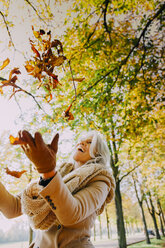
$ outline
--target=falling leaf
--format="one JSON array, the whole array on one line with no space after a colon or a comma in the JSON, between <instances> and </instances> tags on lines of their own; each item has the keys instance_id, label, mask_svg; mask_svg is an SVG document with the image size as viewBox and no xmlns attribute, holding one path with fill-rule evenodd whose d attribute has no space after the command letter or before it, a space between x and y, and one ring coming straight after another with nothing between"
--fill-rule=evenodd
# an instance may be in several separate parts
<instances>
[{"instance_id":1,"label":"falling leaf","mask_svg":"<svg viewBox=\"0 0 165 248\"><path fill-rule=\"evenodd\" d=\"M85 78L70 78L69 81L74 81L72 80L79 82L83 82L81 81L85 80Z\"/></svg>"},{"instance_id":2,"label":"falling leaf","mask_svg":"<svg viewBox=\"0 0 165 248\"><path fill-rule=\"evenodd\" d=\"M40 29L39 33L41 34L39 35L44 35L45 33L46 32L42 29Z\"/></svg>"},{"instance_id":3,"label":"falling leaf","mask_svg":"<svg viewBox=\"0 0 165 248\"><path fill-rule=\"evenodd\" d=\"M62 56L56 57L57 58L52 61L53 66L59 66L63 64L64 62L65 59L66 61L66 57L61 55Z\"/></svg>"},{"instance_id":4,"label":"falling leaf","mask_svg":"<svg viewBox=\"0 0 165 248\"><path fill-rule=\"evenodd\" d=\"M17 67L11 70L10 74L9 74L9 80L11 80L12 79L13 74L21 74L21 72L19 71L19 68L18 68ZM16 76L15 77L16 77ZM16 78L17 79L17 78ZM16 81L16 80L15 81Z\"/></svg>"},{"instance_id":5,"label":"falling leaf","mask_svg":"<svg viewBox=\"0 0 165 248\"><path fill-rule=\"evenodd\" d=\"M6 172L7 174L17 178L19 178L26 172L28 172L26 170L18 171L11 170L13 171L9 170L11 169L6 168Z\"/></svg>"},{"instance_id":6,"label":"falling leaf","mask_svg":"<svg viewBox=\"0 0 165 248\"><path fill-rule=\"evenodd\" d=\"M8 58L4 61L3 62L2 66L0 66L0 70L3 70L10 62L9 58Z\"/></svg>"},{"instance_id":7,"label":"falling leaf","mask_svg":"<svg viewBox=\"0 0 165 248\"><path fill-rule=\"evenodd\" d=\"M17 137L15 138L14 136L10 135L9 138L11 145L21 145L26 144L26 142Z\"/></svg>"},{"instance_id":8,"label":"falling leaf","mask_svg":"<svg viewBox=\"0 0 165 248\"><path fill-rule=\"evenodd\" d=\"M55 39L53 42L52 40L51 47L55 47L57 49L58 53L58 54L63 53L63 49L62 44L59 40Z\"/></svg>"},{"instance_id":9,"label":"falling leaf","mask_svg":"<svg viewBox=\"0 0 165 248\"><path fill-rule=\"evenodd\" d=\"M49 94L46 94L45 98L49 101L51 101L53 97L52 92L52 90L56 89L60 83L59 84L58 78L58 74L57 76L54 72L55 67L58 67L62 65L66 59L66 58L63 54L63 47L61 41L55 39L51 42L51 31L50 31L46 33L45 30L41 29L38 31L34 31L34 27L32 25L33 34L37 40L38 41L29 39L30 40L31 48L35 55L32 59L26 61L25 68L29 75L31 75L35 78L37 78L40 82L38 89L42 86L45 86L45 81L47 80L41 80L44 78L48 77L48 80L47 85L49 85Z\"/></svg>"},{"instance_id":10,"label":"falling leaf","mask_svg":"<svg viewBox=\"0 0 165 248\"><path fill-rule=\"evenodd\" d=\"M72 104L71 104L64 113L64 117L68 119L69 120L73 120L74 118L73 114L70 112L70 111Z\"/></svg>"},{"instance_id":11,"label":"falling leaf","mask_svg":"<svg viewBox=\"0 0 165 248\"><path fill-rule=\"evenodd\" d=\"M25 66L25 67L28 73L33 71L34 70L34 66L33 66L29 64L28 64L26 65Z\"/></svg>"},{"instance_id":12,"label":"falling leaf","mask_svg":"<svg viewBox=\"0 0 165 248\"><path fill-rule=\"evenodd\" d=\"M36 57L40 58L40 54L36 48L35 48L34 44L31 43L31 47L32 51L36 54Z\"/></svg>"},{"instance_id":13,"label":"falling leaf","mask_svg":"<svg viewBox=\"0 0 165 248\"><path fill-rule=\"evenodd\" d=\"M38 31L33 31L33 33L36 38L40 38L40 32Z\"/></svg>"},{"instance_id":14,"label":"falling leaf","mask_svg":"<svg viewBox=\"0 0 165 248\"><path fill-rule=\"evenodd\" d=\"M4 95L3 94L3 91L1 87L0 89L0 94Z\"/></svg>"}]
</instances>

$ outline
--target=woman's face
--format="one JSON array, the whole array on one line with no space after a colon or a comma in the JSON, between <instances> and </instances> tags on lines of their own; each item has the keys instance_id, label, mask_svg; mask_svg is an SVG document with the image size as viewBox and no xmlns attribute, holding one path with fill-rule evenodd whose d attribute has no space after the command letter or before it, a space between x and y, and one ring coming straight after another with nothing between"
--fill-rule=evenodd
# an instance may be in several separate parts
<instances>
[{"instance_id":1,"label":"woman's face","mask_svg":"<svg viewBox=\"0 0 165 248\"><path fill-rule=\"evenodd\" d=\"M78 167L84 164L89 160L91 159L90 152L90 146L92 142L92 137L87 137L89 138L85 138L80 141L76 146L74 153L73 158L76 162L76 167Z\"/></svg>"}]
</instances>

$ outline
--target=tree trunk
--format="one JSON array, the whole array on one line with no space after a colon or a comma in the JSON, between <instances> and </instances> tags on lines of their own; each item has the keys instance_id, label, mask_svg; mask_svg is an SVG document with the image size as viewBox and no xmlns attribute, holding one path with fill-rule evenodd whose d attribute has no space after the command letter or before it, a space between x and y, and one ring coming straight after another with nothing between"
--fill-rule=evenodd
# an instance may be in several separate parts
<instances>
[{"instance_id":1,"label":"tree trunk","mask_svg":"<svg viewBox=\"0 0 165 248\"><path fill-rule=\"evenodd\" d=\"M102 239L102 229L101 220L101 216L99 215L98 217L99 221L99 225L100 235L100 239Z\"/></svg>"},{"instance_id":2,"label":"tree trunk","mask_svg":"<svg viewBox=\"0 0 165 248\"><path fill-rule=\"evenodd\" d=\"M159 198L157 200L157 204L159 212L159 216L161 229L162 235L165 236L164 228L165 224L165 221L163 212Z\"/></svg>"},{"instance_id":3,"label":"tree trunk","mask_svg":"<svg viewBox=\"0 0 165 248\"><path fill-rule=\"evenodd\" d=\"M142 218L144 229L146 239L146 243L149 244L151 244L147 228L147 224L144 212L143 206L144 194L141 188L140 187L141 195L141 199L140 199L137 188L135 179L132 175L132 177L134 184L135 191L138 202L141 210Z\"/></svg>"},{"instance_id":4,"label":"tree trunk","mask_svg":"<svg viewBox=\"0 0 165 248\"><path fill-rule=\"evenodd\" d=\"M29 246L32 242L33 238L33 231L31 227L29 225ZM30 172L29 173L29 182L31 182L32 178L32 165L30 162L29 168Z\"/></svg>"},{"instance_id":5,"label":"tree trunk","mask_svg":"<svg viewBox=\"0 0 165 248\"><path fill-rule=\"evenodd\" d=\"M145 216L142 202L139 202L140 210L141 208L142 219L144 227L145 236L146 238L146 242L147 244L151 244L148 232L147 227L146 219Z\"/></svg>"},{"instance_id":6,"label":"tree trunk","mask_svg":"<svg viewBox=\"0 0 165 248\"><path fill-rule=\"evenodd\" d=\"M115 180L116 185L115 194L115 203L117 222L117 228L118 240L118 244L119 248L125 248L127 247L126 242L126 237L125 230L123 213L122 202L121 194L120 189L119 170L118 165L117 167L118 161L118 154L116 146L115 137L115 133L113 119L112 117L110 121L111 123L111 132L113 139L113 141L108 143L110 151L111 157L110 155L111 162L110 160L112 171L113 169L113 173Z\"/></svg>"},{"instance_id":7,"label":"tree trunk","mask_svg":"<svg viewBox=\"0 0 165 248\"><path fill-rule=\"evenodd\" d=\"M120 188L120 181L118 181L116 182L115 199L116 212L117 220L117 229L118 237L119 247L121 248L125 248L127 247L126 242L125 228L124 223L123 211L122 206L122 202Z\"/></svg>"},{"instance_id":8,"label":"tree trunk","mask_svg":"<svg viewBox=\"0 0 165 248\"><path fill-rule=\"evenodd\" d=\"M146 203L150 214L152 218L154 225L156 236L157 239L161 239L159 232L159 231L156 219L155 210L151 197L151 195L149 192L149 199L151 207L151 209L150 209L146 198Z\"/></svg>"},{"instance_id":9,"label":"tree trunk","mask_svg":"<svg viewBox=\"0 0 165 248\"><path fill-rule=\"evenodd\" d=\"M93 228L94 232L94 241L96 241L96 225L94 223L94 230Z\"/></svg>"},{"instance_id":10,"label":"tree trunk","mask_svg":"<svg viewBox=\"0 0 165 248\"><path fill-rule=\"evenodd\" d=\"M164 225L165 227L165 218L161 205L160 200L158 198L158 202L161 213Z\"/></svg>"},{"instance_id":11,"label":"tree trunk","mask_svg":"<svg viewBox=\"0 0 165 248\"><path fill-rule=\"evenodd\" d=\"M33 231L31 227L29 227L29 246L32 242L33 238Z\"/></svg>"},{"instance_id":12,"label":"tree trunk","mask_svg":"<svg viewBox=\"0 0 165 248\"><path fill-rule=\"evenodd\" d=\"M110 239L110 232L109 219L107 208L106 206L105 211L106 217L107 227L108 239Z\"/></svg>"},{"instance_id":13,"label":"tree trunk","mask_svg":"<svg viewBox=\"0 0 165 248\"><path fill-rule=\"evenodd\" d=\"M160 226L163 238L164 236L165 238L165 234L164 230L163 223L161 215L161 213L159 214Z\"/></svg>"},{"instance_id":14,"label":"tree trunk","mask_svg":"<svg viewBox=\"0 0 165 248\"><path fill-rule=\"evenodd\" d=\"M156 234L156 238L159 239L161 239L158 227L156 219L155 212L151 214L153 221L155 229Z\"/></svg>"},{"instance_id":15,"label":"tree trunk","mask_svg":"<svg viewBox=\"0 0 165 248\"><path fill-rule=\"evenodd\" d=\"M156 236L157 239L161 239L161 238L158 227L156 219L155 210L151 197L151 195L149 199L150 199L150 202L152 210L152 216L155 228Z\"/></svg>"}]
</instances>

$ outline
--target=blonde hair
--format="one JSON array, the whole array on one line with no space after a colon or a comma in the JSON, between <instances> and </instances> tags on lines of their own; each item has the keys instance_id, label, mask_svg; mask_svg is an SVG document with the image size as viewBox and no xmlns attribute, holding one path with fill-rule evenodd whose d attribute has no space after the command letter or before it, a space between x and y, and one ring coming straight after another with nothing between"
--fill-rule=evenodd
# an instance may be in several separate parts
<instances>
[{"instance_id":1,"label":"blonde hair","mask_svg":"<svg viewBox=\"0 0 165 248\"><path fill-rule=\"evenodd\" d=\"M104 165L109 167L110 165L110 154L108 146L106 141L104 137L100 132L93 130L91 131L89 131L82 134L79 140L80 141L84 139L92 138L92 142L90 146L90 155L92 159L86 162L87 163L95 162L96 163L100 163L104 164Z\"/></svg>"}]
</instances>

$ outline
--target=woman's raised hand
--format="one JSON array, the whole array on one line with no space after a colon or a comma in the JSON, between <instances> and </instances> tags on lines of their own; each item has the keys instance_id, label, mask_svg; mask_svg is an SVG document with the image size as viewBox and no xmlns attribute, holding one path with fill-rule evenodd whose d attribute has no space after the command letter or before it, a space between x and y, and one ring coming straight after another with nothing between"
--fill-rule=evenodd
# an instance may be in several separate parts
<instances>
[{"instance_id":1,"label":"woman's raised hand","mask_svg":"<svg viewBox=\"0 0 165 248\"><path fill-rule=\"evenodd\" d=\"M58 150L58 146L59 134L57 133L54 137L51 143L52 144L45 144L44 139L43 141L42 135L38 132L35 133L34 138L32 136L28 131L24 130L19 132L19 139L20 139L25 142L25 144L21 145L27 157L32 161L36 168L39 173L47 173L53 171L56 166L56 155Z\"/></svg>"}]
</instances>

